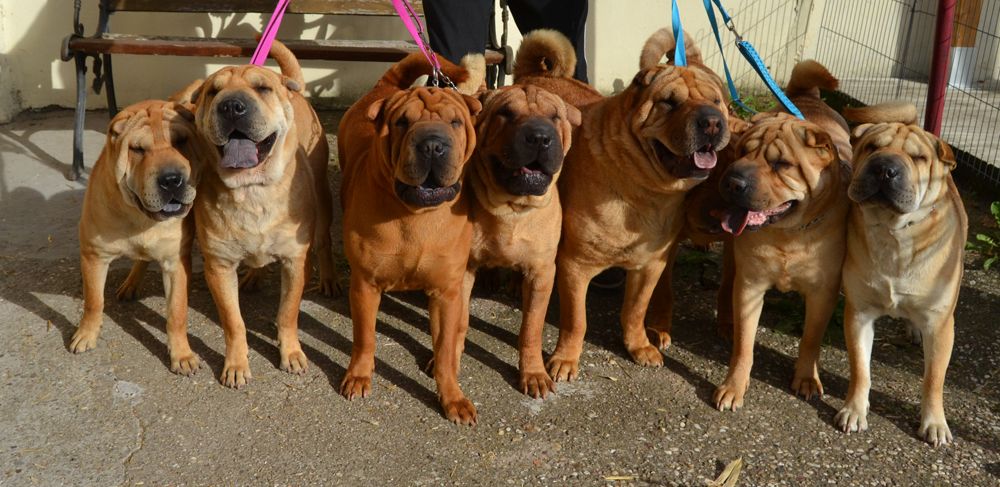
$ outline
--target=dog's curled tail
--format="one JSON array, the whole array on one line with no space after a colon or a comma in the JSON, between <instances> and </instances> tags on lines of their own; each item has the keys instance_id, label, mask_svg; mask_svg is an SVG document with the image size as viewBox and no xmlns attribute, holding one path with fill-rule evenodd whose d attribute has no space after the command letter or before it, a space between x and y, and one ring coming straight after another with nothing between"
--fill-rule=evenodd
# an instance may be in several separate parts
<instances>
[{"instance_id":1,"label":"dog's curled tail","mask_svg":"<svg viewBox=\"0 0 1000 487\"><path fill-rule=\"evenodd\" d=\"M524 77L535 76L558 78L572 78L576 69L577 60L575 51L571 43L564 35L557 31L549 29L539 29L531 32L524 37L515 57L514 75L514 82Z\"/></svg>"},{"instance_id":2,"label":"dog's curled tail","mask_svg":"<svg viewBox=\"0 0 1000 487\"><path fill-rule=\"evenodd\" d=\"M269 55L272 58L276 61L282 74L295 82L299 85L299 91L305 88L305 83L300 64L298 60L289 48L279 41L274 39Z\"/></svg>"},{"instance_id":3,"label":"dog's curled tail","mask_svg":"<svg viewBox=\"0 0 1000 487\"><path fill-rule=\"evenodd\" d=\"M839 80L829 72L826 67L814 60L805 60L795 64L785 91L789 97L800 96L809 96L820 97L820 89L831 91L836 90L839 85Z\"/></svg>"},{"instance_id":4,"label":"dog's curled tail","mask_svg":"<svg viewBox=\"0 0 1000 487\"><path fill-rule=\"evenodd\" d=\"M895 123L914 124L917 120L917 109L912 103L900 101L894 101L865 107L845 108L842 113L843 117L851 122L862 123Z\"/></svg>"},{"instance_id":5,"label":"dog's curled tail","mask_svg":"<svg viewBox=\"0 0 1000 487\"><path fill-rule=\"evenodd\" d=\"M451 79L461 93L470 95L485 87L486 66L483 54L468 54L461 59L461 65L457 65L438 55L443 74ZM416 83L423 78L431 76L433 71L431 65L421 52L415 52L408 55L389 69L380 80L378 84L391 86L404 90L421 83Z\"/></svg>"},{"instance_id":6,"label":"dog's curled tail","mask_svg":"<svg viewBox=\"0 0 1000 487\"><path fill-rule=\"evenodd\" d=\"M640 70L659 65L665 56L669 62L673 62L676 46L676 40L672 31L670 28L661 28L653 33L646 41L642 49L640 57ZM684 32L685 44L685 51L688 62L692 62L700 64L704 64L701 52L694 40L687 31Z\"/></svg>"}]
</instances>

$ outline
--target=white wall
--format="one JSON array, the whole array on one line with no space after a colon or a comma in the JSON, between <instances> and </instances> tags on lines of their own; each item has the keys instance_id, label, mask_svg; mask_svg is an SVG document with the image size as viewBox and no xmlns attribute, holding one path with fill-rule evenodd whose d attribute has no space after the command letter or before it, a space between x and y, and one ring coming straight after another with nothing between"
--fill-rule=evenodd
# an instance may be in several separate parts
<instances>
[{"instance_id":1,"label":"white wall","mask_svg":"<svg viewBox=\"0 0 1000 487\"><path fill-rule=\"evenodd\" d=\"M765 58L776 78L781 82L797 59L814 56L843 78L882 72L885 76L893 75L890 63L820 29L819 19L876 49L891 52L900 46L906 13L896 0L729 0L724 3L736 17L738 27ZM24 109L53 105L71 107L75 104L75 81L73 63L59 60L60 42L71 31L73 0L0 0L0 122ZM592 83L606 94L624 86L637 71L639 52L647 36L658 28L669 25L670 0L590 0L587 48ZM165 97L191 80L201 78L224 65L245 60L226 58L197 58L118 55L114 57L115 78L120 106L143 99ZM218 15L190 14L118 13L112 17L112 30L121 33L250 37L263 28L261 15ZM375 18L286 15L279 38L375 39L404 39L407 34L395 17ZM309 92L316 102L346 106L370 87L387 67L384 63L304 62ZM709 64L721 74L721 61L700 0L681 0L681 12L686 28L697 40ZM727 55L738 83L753 90L761 86L734 50L730 33L723 32ZM97 23L97 0L83 0L85 7L82 21L90 35ZM925 65L929 49L922 43L909 49L908 66ZM104 95L88 94L88 108L104 108ZM878 22L857 18L859 9L867 9ZM516 47L521 39L512 21L511 44ZM914 25L914 30L925 35L931 25ZM920 6L933 10L934 0L920 0ZM996 78L1000 65L992 72ZM994 42L990 49L1000 49Z\"/></svg>"}]
</instances>

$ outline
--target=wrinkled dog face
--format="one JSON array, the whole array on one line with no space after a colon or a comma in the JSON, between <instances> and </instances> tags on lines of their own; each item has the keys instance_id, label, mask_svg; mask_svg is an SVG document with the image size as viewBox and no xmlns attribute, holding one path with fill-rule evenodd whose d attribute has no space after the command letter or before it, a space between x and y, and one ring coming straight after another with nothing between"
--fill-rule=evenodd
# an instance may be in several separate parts
<instances>
[{"instance_id":1,"label":"wrinkled dog face","mask_svg":"<svg viewBox=\"0 0 1000 487\"><path fill-rule=\"evenodd\" d=\"M174 217L182 217L187 214L195 197L199 164L209 155L204 144L198 137L193 121L194 115L184 108L171 102L149 101L127 107L114 118L108 131L108 146L111 154L115 154L115 170L120 189L126 202L136 207L152 219L161 221Z\"/></svg>"},{"instance_id":2,"label":"wrinkled dog face","mask_svg":"<svg viewBox=\"0 0 1000 487\"><path fill-rule=\"evenodd\" d=\"M849 196L855 203L882 205L898 213L908 213L918 209L923 201L932 200L945 185L944 176L956 166L955 158L949 146L932 135L925 132L918 126L899 123L864 124L855 129L854 153L855 157L854 172L849 189Z\"/></svg>"},{"instance_id":3,"label":"wrinkled dog face","mask_svg":"<svg viewBox=\"0 0 1000 487\"><path fill-rule=\"evenodd\" d=\"M716 82L708 75L698 70L668 65L661 65L641 70L627 90L630 94L630 104L633 108L632 130L647 143L646 152L677 179L691 178L698 179L706 178L717 161L716 153L728 144L730 136L726 115L728 111Z\"/></svg>"},{"instance_id":4,"label":"wrinkled dog face","mask_svg":"<svg viewBox=\"0 0 1000 487\"><path fill-rule=\"evenodd\" d=\"M407 205L416 209L431 208L455 199L460 191L463 170L474 149L476 140L472 119L481 109L480 101L449 89L416 87L375 102L369 107L368 115L377 125L384 157L391 165L396 195Z\"/></svg>"},{"instance_id":5,"label":"wrinkled dog face","mask_svg":"<svg viewBox=\"0 0 1000 487\"><path fill-rule=\"evenodd\" d=\"M289 92L301 89L296 82L270 70L259 66L224 67L208 78L196 94L198 128L209 142L218 148L219 160L215 168L227 186L236 187L251 184L265 184L276 179L283 171L285 161L272 161L271 155L282 146L295 115L289 99Z\"/></svg>"},{"instance_id":6,"label":"wrinkled dog face","mask_svg":"<svg viewBox=\"0 0 1000 487\"><path fill-rule=\"evenodd\" d=\"M547 192L561 171L563 159L571 144L572 127L580 124L581 114L575 107L568 105L557 95L535 86L512 86L484 94L483 113L478 117L477 128L478 148L482 161L488 165L485 169L492 177L495 184L511 195L520 196L540 196Z\"/></svg>"},{"instance_id":7,"label":"wrinkled dog face","mask_svg":"<svg viewBox=\"0 0 1000 487\"><path fill-rule=\"evenodd\" d=\"M722 219L722 226L725 231L738 235L746 228L756 229L768 225L788 227L802 223L802 215L807 214L810 201L833 185L833 171L840 171L839 159L830 136L817 125L783 114L761 114L753 119L754 124L736 144L737 159L722 176L719 189L725 201L730 205Z\"/></svg>"}]
</instances>

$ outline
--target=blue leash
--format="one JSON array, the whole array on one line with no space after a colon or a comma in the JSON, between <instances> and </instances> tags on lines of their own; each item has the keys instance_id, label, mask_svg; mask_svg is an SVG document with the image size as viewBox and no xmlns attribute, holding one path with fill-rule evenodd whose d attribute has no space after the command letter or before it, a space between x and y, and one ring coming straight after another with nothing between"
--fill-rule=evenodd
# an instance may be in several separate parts
<instances>
[{"instance_id":1,"label":"blue leash","mask_svg":"<svg viewBox=\"0 0 1000 487\"><path fill-rule=\"evenodd\" d=\"M676 44L675 45L675 52L673 57L674 65L683 67L687 66L685 43L685 39L683 34L683 30L678 7L677 4L677 0L673 0L672 5L672 26Z\"/></svg>"},{"instance_id":2,"label":"blue leash","mask_svg":"<svg viewBox=\"0 0 1000 487\"><path fill-rule=\"evenodd\" d=\"M713 4L717 8L723 19L725 27L736 36L738 50L750 64L769 90L788 112L800 119L805 119L802 114L775 82L758 53L750 43L742 38L736 30L732 18L722 5L720 0L703 0L706 10L723 62L728 87L732 101L740 107L750 113L756 114L757 112L745 104L740 98L725 57L723 46ZM686 66L686 54L684 49L683 32L676 1L673 0L672 15L674 35L677 40L674 59L675 65Z\"/></svg>"}]
</instances>

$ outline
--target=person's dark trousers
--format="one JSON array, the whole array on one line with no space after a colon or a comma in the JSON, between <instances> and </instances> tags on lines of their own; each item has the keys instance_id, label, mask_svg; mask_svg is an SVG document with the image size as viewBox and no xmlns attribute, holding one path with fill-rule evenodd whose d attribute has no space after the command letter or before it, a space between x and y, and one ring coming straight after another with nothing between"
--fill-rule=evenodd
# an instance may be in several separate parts
<instances>
[{"instance_id":1,"label":"person's dark trousers","mask_svg":"<svg viewBox=\"0 0 1000 487\"><path fill-rule=\"evenodd\" d=\"M487 42L490 16L494 4L493 0L424 0L423 4L432 48L438 53L456 63L466 54L472 52L482 52ZM588 0L507 0L514 20L522 34L541 28L554 29L564 34L575 47L577 58L575 78L584 82L588 81L586 60L584 52L585 42L585 28L588 11Z\"/></svg>"}]
</instances>

